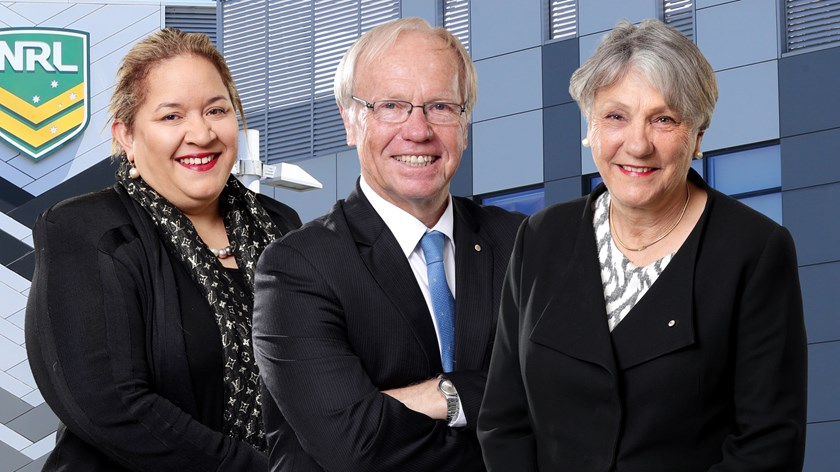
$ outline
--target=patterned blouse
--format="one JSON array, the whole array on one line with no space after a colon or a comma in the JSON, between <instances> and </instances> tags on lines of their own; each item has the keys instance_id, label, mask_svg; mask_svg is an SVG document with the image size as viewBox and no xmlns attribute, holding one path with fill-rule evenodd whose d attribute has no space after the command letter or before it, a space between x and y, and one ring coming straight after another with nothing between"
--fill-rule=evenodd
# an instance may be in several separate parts
<instances>
[{"instance_id":1,"label":"patterned blouse","mask_svg":"<svg viewBox=\"0 0 840 472\"><path fill-rule=\"evenodd\" d=\"M614 329L644 295L664 270L673 257L674 253L669 254L654 262L644 267L637 267L622 253L614 242L611 235L609 217L609 207L610 197L609 192L605 192L596 199L593 223L601 271L601 277L606 305L610 332Z\"/></svg>"}]
</instances>

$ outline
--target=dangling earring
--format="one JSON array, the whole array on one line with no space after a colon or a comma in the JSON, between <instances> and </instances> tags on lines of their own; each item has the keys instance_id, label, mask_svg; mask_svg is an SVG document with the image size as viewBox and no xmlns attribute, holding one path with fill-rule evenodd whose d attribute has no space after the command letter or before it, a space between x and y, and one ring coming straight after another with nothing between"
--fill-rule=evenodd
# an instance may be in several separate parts
<instances>
[{"instance_id":1,"label":"dangling earring","mask_svg":"<svg viewBox=\"0 0 840 472\"><path fill-rule=\"evenodd\" d=\"M587 137L584 137L581 141L582 146L586 148L590 147L590 145L589 141Z\"/></svg>"},{"instance_id":2,"label":"dangling earring","mask_svg":"<svg viewBox=\"0 0 840 472\"><path fill-rule=\"evenodd\" d=\"M697 150L693 157L694 157L695 160L698 160L703 158L703 154L702 151Z\"/></svg>"},{"instance_id":3,"label":"dangling earring","mask_svg":"<svg viewBox=\"0 0 840 472\"><path fill-rule=\"evenodd\" d=\"M129 178L132 179L136 179L140 177L140 173L135 166L133 162L129 162L130 167L128 173Z\"/></svg>"}]
</instances>

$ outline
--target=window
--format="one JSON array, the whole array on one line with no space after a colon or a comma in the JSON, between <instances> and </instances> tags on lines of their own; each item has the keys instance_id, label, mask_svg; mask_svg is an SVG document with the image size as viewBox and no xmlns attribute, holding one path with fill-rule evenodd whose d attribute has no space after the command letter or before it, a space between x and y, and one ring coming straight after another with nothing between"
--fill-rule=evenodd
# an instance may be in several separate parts
<instances>
[{"instance_id":1,"label":"window","mask_svg":"<svg viewBox=\"0 0 840 472\"><path fill-rule=\"evenodd\" d=\"M510 211L517 211L525 214L530 215L544 208L545 204L544 190L541 186L540 188L510 192L481 198L482 205L490 205L497 206Z\"/></svg>"},{"instance_id":2,"label":"window","mask_svg":"<svg viewBox=\"0 0 840 472\"><path fill-rule=\"evenodd\" d=\"M214 45L218 45L217 39L216 16L216 7L165 6L165 23L166 27L174 27L186 32L194 32L207 34L210 38Z\"/></svg>"},{"instance_id":3,"label":"window","mask_svg":"<svg viewBox=\"0 0 840 472\"><path fill-rule=\"evenodd\" d=\"M785 51L791 51L828 45L840 45L840 0L784 0L785 37Z\"/></svg>"},{"instance_id":4,"label":"window","mask_svg":"<svg viewBox=\"0 0 840 472\"><path fill-rule=\"evenodd\" d=\"M230 66L244 105L248 127L261 130L261 156L268 163L332 153L346 149L345 131L333 95L333 79L336 66L347 49L360 35L378 24L399 17L400 7L399 0L348 0L331 2L311 0L229 0L222 3L223 51Z\"/></svg>"},{"instance_id":5,"label":"window","mask_svg":"<svg viewBox=\"0 0 840 472\"><path fill-rule=\"evenodd\" d=\"M689 39L694 40L694 14L695 10L692 0L662 0L662 21L666 24L678 30Z\"/></svg>"},{"instance_id":6,"label":"window","mask_svg":"<svg viewBox=\"0 0 840 472\"><path fill-rule=\"evenodd\" d=\"M713 187L720 191L737 199L743 203L764 214L781 224L782 220L781 179L781 153L779 144L766 146L733 151L722 154L710 155L706 157L707 182Z\"/></svg>"},{"instance_id":7,"label":"window","mask_svg":"<svg viewBox=\"0 0 840 472\"><path fill-rule=\"evenodd\" d=\"M548 0L549 24L549 32L548 37L552 40L559 40L573 38L577 36L578 7L577 0Z\"/></svg>"},{"instance_id":8,"label":"window","mask_svg":"<svg viewBox=\"0 0 840 472\"><path fill-rule=\"evenodd\" d=\"M470 51L470 0L443 0L443 26L459 39L468 51Z\"/></svg>"}]
</instances>

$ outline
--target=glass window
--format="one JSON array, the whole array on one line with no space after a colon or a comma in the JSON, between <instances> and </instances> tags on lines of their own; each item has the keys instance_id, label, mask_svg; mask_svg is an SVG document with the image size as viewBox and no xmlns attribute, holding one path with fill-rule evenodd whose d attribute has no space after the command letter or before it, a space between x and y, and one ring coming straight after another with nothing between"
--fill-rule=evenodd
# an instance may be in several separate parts
<instances>
[{"instance_id":1,"label":"glass window","mask_svg":"<svg viewBox=\"0 0 840 472\"><path fill-rule=\"evenodd\" d=\"M510 211L517 211L529 215L534 213L544 208L545 206L544 188L537 188L526 190L513 192L481 198L481 204L497 206Z\"/></svg>"},{"instance_id":2,"label":"glass window","mask_svg":"<svg viewBox=\"0 0 840 472\"><path fill-rule=\"evenodd\" d=\"M782 225L782 206L781 191L767 194L749 197L739 198L739 201L771 218L778 223Z\"/></svg>"},{"instance_id":3,"label":"glass window","mask_svg":"<svg viewBox=\"0 0 840 472\"><path fill-rule=\"evenodd\" d=\"M735 195L781 187L781 157L779 144L708 157L708 181L710 185L722 192L731 195Z\"/></svg>"}]
</instances>

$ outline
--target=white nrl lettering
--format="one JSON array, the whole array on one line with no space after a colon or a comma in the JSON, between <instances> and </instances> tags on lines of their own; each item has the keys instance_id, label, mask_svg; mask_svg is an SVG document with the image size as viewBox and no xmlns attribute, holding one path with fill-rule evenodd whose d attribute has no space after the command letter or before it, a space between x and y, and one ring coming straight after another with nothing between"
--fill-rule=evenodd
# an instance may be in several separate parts
<instances>
[{"instance_id":1,"label":"white nrl lettering","mask_svg":"<svg viewBox=\"0 0 840 472\"><path fill-rule=\"evenodd\" d=\"M0 41L0 71L4 71L7 60L12 70L19 72L34 72L37 63L47 72L78 72L78 65L66 65L62 62L62 42L52 42L52 49L47 42L33 41L18 41L14 43L14 52L6 41ZM52 63L49 62L52 55Z\"/></svg>"}]
</instances>

